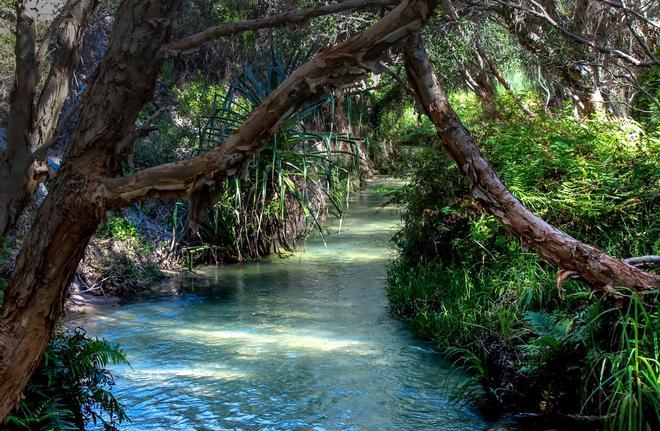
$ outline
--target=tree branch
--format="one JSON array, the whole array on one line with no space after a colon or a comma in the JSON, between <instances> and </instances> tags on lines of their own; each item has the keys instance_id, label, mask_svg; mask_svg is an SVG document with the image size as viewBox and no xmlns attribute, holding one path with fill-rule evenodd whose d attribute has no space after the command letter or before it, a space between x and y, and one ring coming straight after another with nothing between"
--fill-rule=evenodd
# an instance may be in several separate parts
<instances>
[{"instance_id":1,"label":"tree branch","mask_svg":"<svg viewBox=\"0 0 660 431\"><path fill-rule=\"evenodd\" d=\"M80 52L83 40L83 35L99 4L99 0L71 0L66 6L65 10L57 17L58 26L54 29L57 33L56 50L49 73L34 110L32 124L31 151L35 151L49 141L56 127L58 118L65 101L69 94L69 84L80 59Z\"/></svg>"},{"instance_id":2,"label":"tree branch","mask_svg":"<svg viewBox=\"0 0 660 431\"><path fill-rule=\"evenodd\" d=\"M568 39L573 41L590 47L604 54L621 59L635 66L642 67L648 67L660 65L660 60L652 56L649 61L643 61L627 53L617 49L601 45L591 40L570 31L563 26L554 19L541 4L536 1L530 0L539 10L526 7L521 4L500 0L494 0L497 4L519 10L523 12L528 13L544 20L557 30Z\"/></svg>"},{"instance_id":3,"label":"tree branch","mask_svg":"<svg viewBox=\"0 0 660 431\"><path fill-rule=\"evenodd\" d=\"M660 255L648 255L646 256L641 256L624 259L624 262L634 266L645 266L660 265Z\"/></svg>"},{"instance_id":4,"label":"tree branch","mask_svg":"<svg viewBox=\"0 0 660 431\"><path fill-rule=\"evenodd\" d=\"M122 141L117 144L117 153L126 153L132 148L133 144L137 139L144 138L157 129L157 128L154 124L168 109L164 107L160 107L155 113L150 116L140 125L134 128L134 130L126 135Z\"/></svg>"},{"instance_id":5,"label":"tree branch","mask_svg":"<svg viewBox=\"0 0 660 431\"><path fill-rule=\"evenodd\" d=\"M623 1L618 2L614 1L604 0L597 0L609 6L623 10L627 14L631 15L635 17L653 27L660 30L660 23L650 19L637 10L629 7L623 3Z\"/></svg>"},{"instance_id":6,"label":"tree branch","mask_svg":"<svg viewBox=\"0 0 660 431\"><path fill-rule=\"evenodd\" d=\"M400 2L396 0L349 0L338 3L317 6L312 8L291 11L270 17L248 20L236 23L218 25L166 45L162 49L168 55L193 52L204 44L220 37L242 32L268 28L279 27L291 24L301 23L313 18L336 13L361 9L394 6Z\"/></svg>"},{"instance_id":7,"label":"tree branch","mask_svg":"<svg viewBox=\"0 0 660 431\"><path fill-rule=\"evenodd\" d=\"M40 64L45 57L47 52L50 45L51 40L52 36L62 24L66 18L69 12L73 6L75 0L70 0L65 3L62 8L55 16L55 17L49 26L38 48L37 57Z\"/></svg>"},{"instance_id":8,"label":"tree branch","mask_svg":"<svg viewBox=\"0 0 660 431\"><path fill-rule=\"evenodd\" d=\"M15 153L29 154L29 139L27 135L30 128L31 113L39 79L39 65L37 57L37 28L36 17L25 0L17 2L17 11L15 52L16 66L13 89L10 98L10 110L8 120L7 147L7 154Z\"/></svg>"},{"instance_id":9,"label":"tree branch","mask_svg":"<svg viewBox=\"0 0 660 431\"><path fill-rule=\"evenodd\" d=\"M338 88L360 78L376 64L376 60L388 49L419 29L431 12L430 1L418 0L404 0L390 13L380 20L377 24L335 47L323 51L295 71L256 108L240 128L224 142L202 155L185 161L156 166L127 177L110 179L96 191L96 198L107 208L116 208L128 206L137 201L145 200L152 197L169 198L188 196L210 188L220 180L237 172L246 156L258 151L262 143L274 134L283 120L305 102L323 96L327 87Z\"/></svg>"}]
</instances>

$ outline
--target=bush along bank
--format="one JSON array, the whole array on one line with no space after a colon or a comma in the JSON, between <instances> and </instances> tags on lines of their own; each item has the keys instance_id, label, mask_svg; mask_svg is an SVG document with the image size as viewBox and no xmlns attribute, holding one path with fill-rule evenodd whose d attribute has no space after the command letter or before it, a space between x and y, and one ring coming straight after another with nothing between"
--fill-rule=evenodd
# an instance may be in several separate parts
<instances>
[{"instance_id":1,"label":"bush along bank","mask_svg":"<svg viewBox=\"0 0 660 431\"><path fill-rule=\"evenodd\" d=\"M525 252L494 218L483 212L471 197L469 187L451 161L438 148L426 148L409 161L413 168L407 185L391 194L391 201L401 206L403 226L393 239L400 253L388 270L388 290L392 311L406 319L417 332L433 341L457 364L473 376L469 383L455 391L456 398L478 403L491 412L511 411L550 421L552 425L568 424L613 430L648 430L660 427L660 346L658 342L660 323L656 292L642 297L633 294L618 299L596 296L581 280L567 280L557 285L557 269L541 261L534 253ZM548 221L565 229L568 233L621 258L660 253L660 226L658 215L659 137L649 136L636 122L599 118L579 121L564 113L552 118L539 114L532 118L523 116L510 101L499 100L499 119L467 115L462 117L509 188L528 206ZM467 101L464 112L475 113Z\"/></svg>"}]
</instances>

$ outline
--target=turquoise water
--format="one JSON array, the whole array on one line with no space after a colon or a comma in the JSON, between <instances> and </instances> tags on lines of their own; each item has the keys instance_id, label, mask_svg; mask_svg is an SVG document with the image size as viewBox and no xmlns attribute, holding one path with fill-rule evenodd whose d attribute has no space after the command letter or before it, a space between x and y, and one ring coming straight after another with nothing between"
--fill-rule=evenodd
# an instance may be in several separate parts
<instances>
[{"instance_id":1,"label":"turquoise water","mask_svg":"<svg viewBox=\"0 0 660 431\"><path fill-rule=\"evenodd\" d=\"M449 391L465 377L449 369L429 346L413 336L403 323L389 315L384 282L386 264L393 254L389 242L399 218L395 209L380 209L383 200L374 191L379 185L392 185L380 178L354 197L340 233L326 236L325 240L309 240L304 251L288 259L270 258L258 263L198 268L196 277L182 277L169 281L158 298L95 311L86 325L90 333L121 344L132 366L111 368L117 377L116 395L126 406L133 423L121 427L126 430L498 430L499 425L489 424L471 410L448 402Z\"/></svg>"}]
</instances>

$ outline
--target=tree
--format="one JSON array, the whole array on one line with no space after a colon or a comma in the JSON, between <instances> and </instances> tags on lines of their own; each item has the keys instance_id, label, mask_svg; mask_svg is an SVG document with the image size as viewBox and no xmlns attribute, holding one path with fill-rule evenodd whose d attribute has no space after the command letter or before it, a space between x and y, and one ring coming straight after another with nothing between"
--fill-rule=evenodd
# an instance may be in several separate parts
<instances>
[{"instance_id":1,"label":"tree","mask_svg":"<svg viewBox=\"0 0 660 431\"><path fill-rule=\"evenodd\" d=\"M646 68L659 66L660 62L655 53L660 27L657 21L657 7L650 2L639 1L575 0L560 2L553 0L531 1L490 0L483 3L493 10L498 19L517 39L522 47L535 57L535 61L539 68L539 77L548 81L546 88L553 98L573 101L577 112L587 114L604 106L617 115L625 112L636 83L637 74Z\"/></svg>"},{"instance_id":2,"label":"tree","mask_svg":"<svg viewBox=\"0 0 660 431\"><path fill-rule=\"evenodd\" d=\"M108 50L83 98L80 119L50 193L40 208L31 229L24 242L0 312L0 419L4 418L15 406L25 385L52 335L55 324L62 314L68 287L90 239L108 210L119 209L147 199L191 198L194 216L202 215L212 202L214 188L224 179L239 172L243 162L274 134L285 118L302 104L322 97L326 91L343 87L379 68L379 57L420 30L432 11L435 2L430 0L353 0L285 13L272 17L216 26L176 42L168 43L173 20L179 6L180 0L124 0L118 10ZM121 162L132 150L134 141L139 132L135 125L139 113L153 95L157 77L163 61L174 53L190 51L215 38L237 32L301 22L314 16L369 7L382 7L398 5L371 27L335 46L325 50L301 66L259 105L233 135L204 154L185 161L152 167L125 177L121 176ZM447 101L434 76L419 38L415 37L409 42L405 57L409 79L426 113L436 125L444 147L472 183L474 193L483 206L501 220L523 243L562 268L576 272L599 287L614 289L617 285L646 291L657 286L657 278L611 257L570 237L534 215L512 196L483 157ZM13 114L17 122L11 136L12 149L3 155L11 163L15 156L24 158L23 169L31 160L32 113L25 108L31 105L36 86L34 31L25 2L19 2L17 58L28 74L17 76L15 94L12 98Z\"/></svg>"},{"instance_id":3,"label":"tree","mask_svg":"<svg viewBox=\"0 0 660 431\"><path fill-rule=\"evenodd\" d=\"M167 54L166 44L179 2L175 0L124 0L118 11L108 52L97 70L84 98L81 117L51 192L40 208L19 255L14 273L7 288L0 320L0 419L4 418L16 405L26 384L53 332L54 325L62 313L68 287L87 244L107 210L129 205L137 201L154 197L167 198L191 196L196 199L209 192L217 181L236 172L245 156L259 150L260 144L274 133L283 118L300 104L325 94L325 87L337 88L363 77L385 51L419 29L430 13L430 2L421 0L405 0L372 27L336 46L322 52L299 68L253 112L242 126L226 141L203 155L184 162L155 167L124 178L119 177L121 154L131 150L136 118L142 107L152 96L159 68ZM352 7L363 7L375 2L352 0ZM216 36L199 38L201 43Z\"/></svg>"},{"instance_id":4,"label":"tree","mask_svg":"<svg viewBox=\"0 0 660 431\"><path fill-rule=\"evenodd\" d=\"M16 68L13 89L11 93L6 150L0 154L0 183L4 184L0 192L0 237L4 236L13 226L32 196L38 184L46 178L48 172L45 162L45 156L63 106L69 94L69 84L80 59L80 52L84 33L99 5L99 0L71 0L51 25L44 40L39 42L37 36L37 22L38 0L18 0L16 10L17 21L15 50ZM50 36L53 32L55 49L49 73L41 91L37 94L40 70L51 41Z\"/></svg>"}]
</instances>

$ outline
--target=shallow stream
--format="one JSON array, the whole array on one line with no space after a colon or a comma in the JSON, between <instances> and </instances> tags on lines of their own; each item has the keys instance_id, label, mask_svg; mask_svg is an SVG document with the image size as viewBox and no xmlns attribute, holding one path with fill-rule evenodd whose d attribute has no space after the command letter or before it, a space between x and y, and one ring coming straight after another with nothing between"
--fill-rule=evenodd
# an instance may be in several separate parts
<instances>
[{"instance_id":1,"label":"shallow stream","mask_svg":"<svg viewBox=\"0 0 660 431\"><path fill-rule=\"evenodd\" d=\"M389 241L399 219L395 209L380 209L382 199L375 189L392 183L379 178L354 197L340 233L326 236L327 247L321 239L309 240L304 251L288 259L270 258L257 263L197 268L197 277L182 277L168 281L163 290L171 292L135 304L97 309L85 325L90 333L121 344L132 365L111 368L117 377L116 395L125 405L132 422L121 429L135 430L500 430L500 425L489 424L471 410L448 402L449 391L466 377L449 369L435 352L389 313L384 283L386 262L393 256Z\"/></svg>"}]
</instances>

